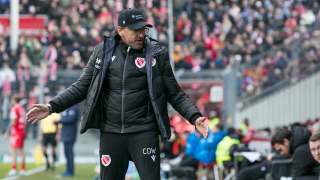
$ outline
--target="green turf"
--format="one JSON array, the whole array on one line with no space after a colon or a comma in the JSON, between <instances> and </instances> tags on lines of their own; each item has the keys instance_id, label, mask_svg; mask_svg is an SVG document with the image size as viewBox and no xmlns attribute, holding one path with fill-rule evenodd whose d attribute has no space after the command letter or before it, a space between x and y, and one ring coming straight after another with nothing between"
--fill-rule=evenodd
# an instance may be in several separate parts
<instances>
[{"instance_id":1,"label":"green turf","mask_svg":"<svg viewBox=\"0 0 320 180\"><path fill-rule=\"evenodd\" d=\"M22 180L55 180L57 175L65 171L66 170L66 166L64 165L59 165L61 166L57 166L54 172L49 171L47 172L41 171L43 172L36 173L32 175L25 177L19 178ZM73 179L82 180L90 180L94 178L95 174L94 169L96 165L75 165L75 175ZM65 180L70 179L72 178L60 178L60 180Z\"/></svg>"},{"instance_id":2,"label":"green turf","mask_svg":"<svg viewBox=\"0 0 320 180\"><path fill-rule=\"evenodd\" d=\"M96 165L75 165L75 174L74 178L59 178L59 180L68 180L72 179L81 180L92 180L95 176L95 174L94 169ZM20 177L19 180L56 180L57 175L65 171L65 165L59 165L61 166L57 166L54 172L49 171L47 172L42 171L25 177ZM5 176L9 171L11 167L11 164L0 164L0 179L4 178ZM26 170L28 170L38 167L34 164L27 164L26 166ZM20 166L19 164L17 168L19 171Z\"/></svg>"},{"instance_id":3,"label":"green turf","mask_svg":"<svg viewBox=\"0 0 320 180\"><path fill-rule=\"evenodd\" d=\"M7 173L9 172L11 168L11 164L6 164L0 163L0 179L5 178ZM34 164L26 164L26 170L28 170L38 167ZM20 168L20 164L17 164L17 170L21 169Z\"/></svg>"}]
</instances>

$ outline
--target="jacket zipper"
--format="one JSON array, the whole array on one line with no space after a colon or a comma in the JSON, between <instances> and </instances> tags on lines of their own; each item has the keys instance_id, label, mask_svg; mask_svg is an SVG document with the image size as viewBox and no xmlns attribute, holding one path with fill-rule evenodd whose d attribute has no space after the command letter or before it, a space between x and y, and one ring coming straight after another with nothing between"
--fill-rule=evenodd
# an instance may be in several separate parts
<instances>
[{"instance_id":1,"label":"jacket zipper","mask_svg":"<svg viewBox=\"0 0 320 180\"><path fill-rule=\"evenodd\" d=\"M123 125L124 121L124 92L125 80L126 64L128 57L130 49L130 47L128 47L127 54L124 64L123 74L122 83L122 97L121 112L121 133L125 132L124 131L124 123Z\"/></svg>"}]
</instances>

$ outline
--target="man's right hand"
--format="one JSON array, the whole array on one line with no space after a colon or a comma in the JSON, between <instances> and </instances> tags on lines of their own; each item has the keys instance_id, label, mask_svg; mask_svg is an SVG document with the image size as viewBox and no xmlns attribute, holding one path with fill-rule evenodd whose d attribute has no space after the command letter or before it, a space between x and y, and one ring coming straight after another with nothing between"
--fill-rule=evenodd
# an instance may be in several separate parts
<instances>
[{"instance_id":1,"label":"man's right hand","mask_svg":"<svg viewBox=\"0 0 320 180\"><path fill-rule=\"evenodd\" d=\"M28 122L32 122L32 124L36 123L38 121L47 117L50 113L49 107L47 105L41 104L34 104L32 109L27 113L26 118Z\"/></svg>"}]
</instances>

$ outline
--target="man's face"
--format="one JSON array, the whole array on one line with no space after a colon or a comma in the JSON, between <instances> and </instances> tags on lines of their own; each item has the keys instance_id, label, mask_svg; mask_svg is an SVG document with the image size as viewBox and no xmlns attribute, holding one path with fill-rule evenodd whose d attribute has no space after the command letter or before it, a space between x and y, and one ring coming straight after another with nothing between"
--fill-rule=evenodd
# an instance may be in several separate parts
<instances>
[{"instance_id":1,"label":"man's face","mask_svg":"<svg viewBox=\"0 0 320 180\"><path fill-rule=\"evenodd\" d=\"M125 28L119 27L117 28L119 35L120 35L122 40L129 46L134 49L141 49L143 47L143 43L144 37L146 34L146 27L143 27L137 30L132 30Z\"/></svg>"},{"instance_id":2,"label":"man's face","mask_svg":"<svg viewBox=\"0 0 320 180\"><path fill-rule=\"evenodd\" d=\"M289 141L286 139L284 139L284 143L283 144L277 143L275 143L274 147L280 154L290 156L289 151Z\"/></svg>"},{"instance_id":3,"label":"man's face","mask_svg":"<svg viewBox=\"0 0 320 180\"><path fill-rule=\"evenodd\" d=\"M318 141L312 142L310 140L309 145L311 153L316 161L320 163L320 140L316 140Z\"/></svg>"}]
</instances>

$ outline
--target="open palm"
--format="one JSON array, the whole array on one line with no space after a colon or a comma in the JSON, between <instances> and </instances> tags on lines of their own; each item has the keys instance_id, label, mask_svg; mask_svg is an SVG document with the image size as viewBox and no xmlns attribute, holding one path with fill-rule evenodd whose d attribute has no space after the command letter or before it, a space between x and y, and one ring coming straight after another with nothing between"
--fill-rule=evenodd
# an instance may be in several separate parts
<instances>
[{"instance_id":1,"label":"open palm","mask_svg":"<svg viewBox=\"0 0 320 180\"><path fill-rule=\"evenodd\" d=\"M206 124L205 119L204 117L200 117L196 120L195 124L196 128L204 137L205 138L207 138L208 137L208 133L209 129L207 123Z\"/></svg>"},{"instance_id":2,"label":"open palm","mask_svg":"<svg viewBox=\"0 0 320 180\"><path fill-rule=\"evenodd\" d=\"M42 104L34 104L32 109L27 113L26 118L28 122L32 122L32 124L33 124L40 120L45 118L50 114L50 110L49 109L46 105Z\"/></svg>"}]
</instances>

